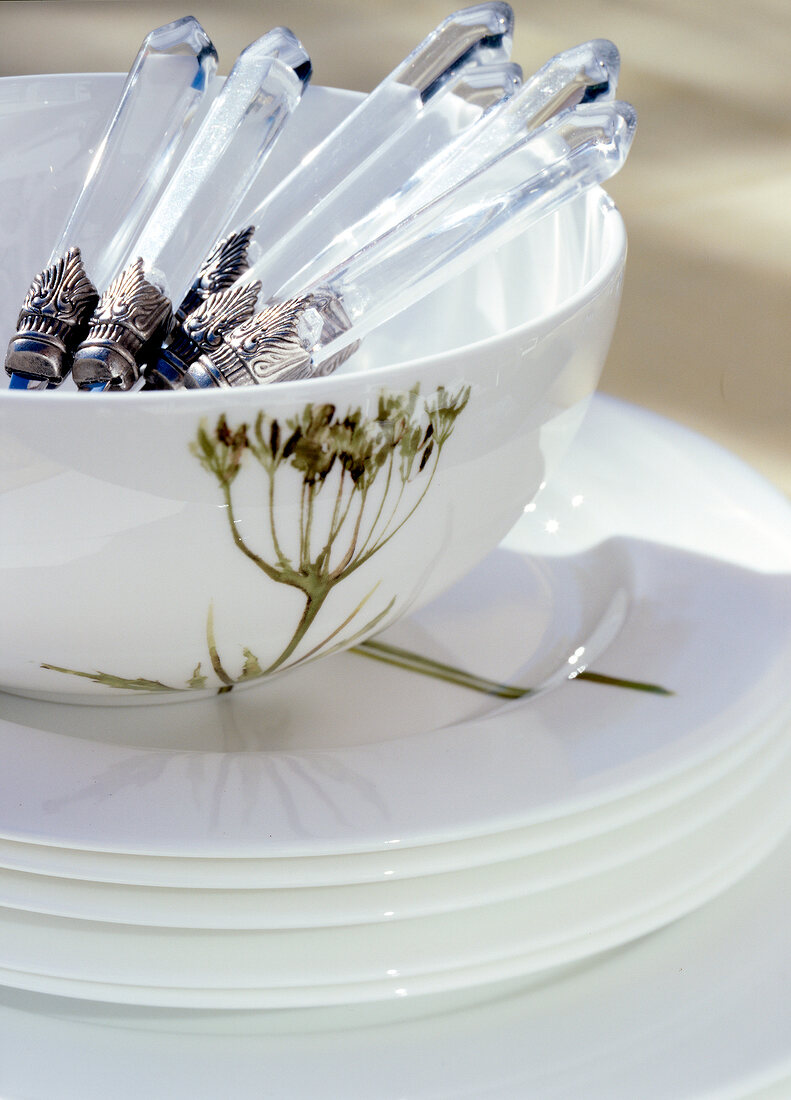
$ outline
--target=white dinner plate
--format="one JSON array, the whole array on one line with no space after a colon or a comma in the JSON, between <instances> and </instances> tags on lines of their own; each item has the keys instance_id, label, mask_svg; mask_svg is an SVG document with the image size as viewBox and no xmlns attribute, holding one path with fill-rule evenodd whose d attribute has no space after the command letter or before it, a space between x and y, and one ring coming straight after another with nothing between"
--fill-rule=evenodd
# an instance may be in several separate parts
<instances>
[{"instance_id":1,"label":"white dinner plate","mask_svg":"<svg viewBox=\"0 0 791 1100\"><path fill-rule=\"evenodd\" d=\"M436 845L393 847L390 851L317 857L208 859L134 855L42 845L0 839L0 868L59 878L72 878L101 883L217 890L268 889L392 882L485 867L539 853L552 864L556 855L576 847L591 848L598 843L606 850L616 838L638 835L626 832L632 825L691 801L728 777L788 726L784 713L780 717L709 760L642 791L580 813L522 828Z\"/></svg>"},{"instance_id":2,"label":"white dinner plate","mask_svg":"<svg viewBox=\"0 0 791 1100\"><path fill-rule=\"evenodd\" d=\"M0 706L0 835L11 842L182 859L309 857L365 852L391 854L394 848L445 844L527 827L605 806L678 779L791 711L786 679L791 651L791 510L787 501L741 463L702 438L647 413L599 396L562 471L497 552L451 592L382 636L385 641L494 679L505 662L523 685L544 684L590 660L588 671L660 684L675 694L660 696L576 681L517 702L499 703L469 690L348 653L316 664L302 673L212 701L129 708L59 706L3 697Z\"/></svg>"},{"instance_id":3,"label":"white dinner plate","mask_svg":"<svg viewBox=\"0 0 791 1100\"><path fill-rule=\"evenodd\" d=\"M598 837L604 845L634 823L691 799L739 767L789 724L782 707L777 717L712 757L654 785L587 810L528 826L443 843L406 847L399 845L380 851L309 857L213 858L133 855L0 839L0 868L49 876L117 884L221 890L236 889L313 887L396 881L483 867L537 853L551 854L576 844L592 846Z\"/></svg>"},{"instance_id":4,"label":"white dinner plate","mask_svg":"<svg viewBox=\"0 0 791 1100\"><path fill-rule=\"evenodd\" d=\"M701 827L630 862L534 894L452 912L390 920L348 926L267 930L185 929L97 922L0 908L0 983L38 991L137 1004L204 1008L285 1008L338 1006L358 1002L392 1002L404 996L419 998L459 990L481 990L493 983L531 975L590 956L652 930L703 903L745 873L773 847L789 825L791 809L787 795L791 772L787 739L751 791Z\"/></svg>"},{"instance_id":5,"label":"white dinner plate","mask_svg":"<svg viewBox=\"0 0 791 1100\"><path fill-rule=\"evenodd\" d=\"M580 840L537 851L530 850L530 830L520 830L528 851L504 859L496 849L496 836L488 840L497 857L492 863L416 876L387 876L371 882L312 886L260 886L253 876L239 889L132 885L68 876L47 875L0 867L0 907L103 922L187 929L264 929L317 928L401 920L438 913L452 913L553 890L576 883L583 893L595 876L633 864L668 845L690 838L700 829L721 818L730 808L760 789L789 752L791 733L784 723L779 728L750 739L749 752L742 752L727 770L705 785L656 812L646 806L642 815L605 832L595 832ZM710 856L715 863L722 856L717 832ZM661 885L655 878L651 886L655 892Z\"/></svg>"},{"instance_id":6,"label":"white dinner plate","mask_svg":"<svg viewBox=\"0 0 791 1100\"><path fill-rule=\"evenodd\" d=\"M791 1036L787 993L791 980L791 838L738 885L688 917L544 985L463 1011L378 1026L364 1026L354 1009L340 1016L341 1029L284 1034L275 1028L270 1014L253 1012L198 1013L116 1007L0 989L0 1094L7 1100L78 1100L98 1096L137 1100L142 1096L172 1100L211 1100L231 1093L238 1100L328 1100L518 1100L691 1100L785 1100L791 1093Z\"/></svg>"}]
</instances>

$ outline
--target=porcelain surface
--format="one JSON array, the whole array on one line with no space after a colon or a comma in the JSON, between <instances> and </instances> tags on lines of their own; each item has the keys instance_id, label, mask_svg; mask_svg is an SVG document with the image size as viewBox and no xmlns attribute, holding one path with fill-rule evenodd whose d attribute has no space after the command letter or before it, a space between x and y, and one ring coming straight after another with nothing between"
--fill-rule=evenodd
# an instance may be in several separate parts
<instances>
[{"instance_id":1,"label":"porcelain surface","mask_svg":"<svg viewBox=\"0 0 791 1100\"><path fill-rule=\"evenodd\" d=\"M330 862L320 882L361 881L393 869L406 874L485 862L493 853L487 837L543 824L532 850L583 837L649 811L640 801L656 796L656 809L682 796L679 783L705 782L705 770L788 716L787 670L791 645L791 521L788 502L740 463L703 439L650 415L599 397L563 470L492 558L452 591L384 636L429 658L528 686L555 682L580 648L590 646L591 670L660 684L675 694L662 697L578 680L511 703L349 653L304 669L291 685L280 682L185 707L107 708L64 707L5 696L0 701L0 835L7 841L49 846L131 856L197 857L193 881L216 881L216 858L310 859L301 881L316 882L317 859L367 852L361 875ZM274 863L269 883L289 884L298 868ZM454 861L445 845L475 842ZM543 593L544 614L536 618L537 594ZM526 850L519 837L506 853ZM573 582L574 601L562 598Z\"/></svg>"},{"instance_id":2,"label":"porcelain surface","mask_svg":"<svg viewBox=\"0 0 791 1100\"><path fill-rule=\"evenodd\" d=\"M508 855L516 840L512 835L488 837L492 862L459 869L444 867L435 853L436 870L430 874L411 874L408 861L398 875L381 875L373 881L325 884L297 878L289 885L268 883L266 874L249 867L244 880L239 867L236 888L185 884L191 876L191 867L182 865L182 883L178 887L101 881L79 875L79 852L62 851L65 874L53 875L0 866L0 908L87 920L184 929L315 929L402 920L444 913L459 914L482 906L538 896L553 890L556 897L580 888L591 890L591 882L627 872L630 866L659 857L666 861L665 845L680 848L685 842L698 843L700 832L714 822L720 836L724 815L758 790L768 816L765 788L770 773L783 768L788 750L787 730L782 728L748 746L724 774L715 773L705 785L653 813L648 802L643 814L605 832L536 852L531 850L531 830L521 830L525 851ZM345 859L349 875L354 875L357 856Z\"/></svg>"},{"instance_id":3,"label":"porcelain surface","mask_svg":"<svg viewBox=\"0 0 791 1100\"><path fill-rule=\"evenodd\" d=\"M24 903L24 883L15 909L0 905L0 982L17 988L122 1003L172 1007L289 1009L392 1002L404 997L422 998L449 992L478 990L483 996L491 984L539 974L623 944L691 911L731 885L771 851L791 823L787 794L791 771L791 747L786 729L773 750L721 805L709 805L686 830L673 828L636 855L612 855L597 869L585 868L569 881L540 886L524 895L519 888L519 869L510 868L513 895L497 902L484 896L462 905L451 897L445 910L415 917L408 909L346 914L347 923L311 922L308 909L321 918L323 900L314 893L305 897L301 918L265 898L225 898L226 915L209 929L178 919L187 898L170 903L170 915L157 919L170 899L164 898L143 924L127 924L123 902L136 891L113 889L116 907L106 920L33 912ZM250 920L250 901L259 903L259 917ZM61 882L50 893L57 899Z\"/></svg>"},{"instance_id":4,"label":"porcelain surface","mask_svg":"<svg viewBox=\"0 0 791 1100\"><path fill-rule=\"evenodd\" d=\"M736 745L664 781L643 788L635 794L524 827L470 836L459 840L314 856L211 857L137 854L0 839L0 869L92 883L211 891L284 890L408 882L419 898L422 880L446 875L451 883L457 873L474 869L476 884L482 868L492 868L495 879L500 873L496 865L529 858L530 869L539 881L562 881L576 860L597 862L597 851L606 861L620 858L624 844L627 850L639 850L641 834L653 833L653 824L672 814L682 831L688 815L694 819L710 799L741 785L741 769L758 759L783 732L784 719L747 735Z\"/></svg>"},{"instance_id":5,"label":"porcelain surface","mask_svg":"<svg viewBox=\"0 0 791 1100\"><path fill-rule=\"evenodd\" d=\"M547 973L631 940L696 908L740 878L775 846L789 825L789 702L785 674L789 645L788 584L791 532L788 504L749 470L699 437L617 402L599 398L560 474L480 572L398 627L398 652L422 651L425 669L497 671L508 653L520 683L545 684L545 691L506 703L458 682L346 653L299 675L330 674L336 698L347 699L344 676L364 682L379 710L357 714L358 732L328 715L320 745L314 719L287 731L295 747L250 736L226 742L237 701L260 719L269 710L270 686L191 707L200 747L140 748L153 715L176 723L186 709L65 707L6 696L0 730L5 791L0 854L0 973L5 984L53 994L160 1006L300 1009L486 993L493 985ZM575 568L588 637L569 652L568 623L547 604L546 637L537 638L514 593L533 602L536 584L514 585L524 569L558 600ZM620 684L562 682L584 651L592 669L621 677ZM374 712L389 713L408 695L403 734L370 728ZM634 690L637 681L662 684L672 695ZM307 681L295 697L330 699ZM424 783L442 772L430 800ZM561 658L546 666L553 639Z\"/></svg>"},{"instance_id":6,"label":"porcelain surface","mask_svg":"<svg viewBox=\"0 0 791 1100\"><path fill-rule=\"evenodd\" d=\"M526 1096L539 1100L688 1100L690 1096L726 1100L785 1100L791 1090L791 1041L788 1028L787 988L791 979L791 925L787 885L791 868L791 841L787 841L737 886L687 918L542 984L471 1008L371 1026L371 1010L346 1010L331 1024L311 1025L311 1015L285 1033L270 1012L199 1013L121 1007L0 989L0 1089L7 1100L76 1100L109 1093L121 1100L158 1094L164 1080L172 1100L212 1100L233 1082L234 1095L245 1100L261 1096L261 1065L267 1064L267 1089L273 1100L371 1100L429 1100L485 1096L497 1100Z\"/></svg>"},{"instance_id":7,"label":"porcelain surface","mask_svg":"<svg viewBox=\"0 0 791 1100\"><path fill-rule=\"evenodd\" d=\"M0 684L15 692L71 701L181 700L270 676L353 644L430 600L475 566L512 526L575 433L596 385L615 323L625 254L625 234L620 216L602 191L582 197L374 336L340 373L327 378L217 392L108 394L0 391L0 526L13 533L0 552L0 613L6 626L0 646ZM102 114L111 100L114 77L63 77L10 78L0 85L0 140L17 151L2 184L0 226L11 260L0 293L0 330L12 333L18 305L86 162ZM294 160L309 147L323 118L335 118L353 101L342 93L315 89L284 137Z\"/></svg>"}]
</instances>

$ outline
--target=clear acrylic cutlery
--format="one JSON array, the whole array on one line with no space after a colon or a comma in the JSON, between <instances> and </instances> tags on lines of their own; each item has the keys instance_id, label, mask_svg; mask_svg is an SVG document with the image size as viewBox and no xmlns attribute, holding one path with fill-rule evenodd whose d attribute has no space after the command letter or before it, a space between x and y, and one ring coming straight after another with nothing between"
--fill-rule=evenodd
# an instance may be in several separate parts
<instances>
[{"instance_id":1,"label":"clear acrylic cutlery","mask_svg":"<svg viewBox=\"0 0 791 1100\"><path fill-rule=\"evenodd\" d=\"M327 202L319 205L296 231L265 252L243 275L244 282L261 281L264 296L281 296L315 278L478 170L492 158L523 142L526 131L535 130L561 111L579 103L613 100L621 64L616 46L606 40L594 40L555 56L511 94L502 96L468 126L447 143L438 143L401 167L393 156L376 155L351 176L349 185L336 190ZM325 222L336 232L322 250L317 245L329 236Z\"/></svg>"},{"instance_id":2,"label":"clear acrylic cutlery","mask_svg":"<svg viewBox=\"0 0 791 1100\"><path fill-rule=\"evenodd\" d=\"M13 388L37 388L58 385L69 371L72 353L81 339L98 297L96 287L105 287L133 239L145 223L170 172L182 155L202 111L212 94L218 56L207 34L193 17L185 17L151 31L143 40L107 126L98 143L79 195L70 211L43 270L34 278L20 315L17 333L10 343L6 365Z\"/></svg>"},{"instance_id":3,"label":"clear acrylic cutlery","mask_svg":"<svg viewBox=\"0 0 791 1100\"><path fill-rule=\"evenodd\" d=\"M282 128L298 104L311 75L310 58L294 35L286 28L276 28L243 50L138 237L132 242L122 267L102 296L90 320L88 330L74 356L73 377L79 387L129 389L139 378L141 364L160 347L172 323L172 302L180 302L195 279L195 274L226 221L233 217Z\"/></svg>"},{"instance_id":4,"label":"clear acrylic cutlery","mask_svg":"<svg viewBox=\"0 0 791 1100\"><path fill-rule=\"evenodd\" d=\"M513 12L508 4L495 0L449 14L314 150L253 210L244 212L244 221L255 225L257 239L265 250L279 241L339 184L382 147L398 137L427 111L435 98L442 95L447 83L454 80L460 71L469 71L474 65L503 63L509 61L513 34Z\"/></svg>"},{"instance_id":5,"label":"clear acrylic cutlery","mask_svg":"<svg viewBox=\"0 0 791 1100\"><path fill-rule=\"evenodd\" d=\"M326 374L337 367L367 333L472 264L485 251L504 242L588 188L604 181L618 171L626 159L636 127L636 113L628 103L583 104L562 112L507 151L496 155L474 174L290 298L270 302L235 328L216 331L212 323L238 295L258 293L256 284L236 285L205 302L185 323L186 333L202 351L186 372L181 384L188 388L261 384Z\"/></svg>"},{"instance_id":6,"label":"clear acrylic cutlery","mask_svg":"<svg viewBox=\"0 0 791 1100\"><path fill-rule=\"evenodd\" d=\"M293 228L259 256L240 278L249 290L214 303L216 328L205 329L206 314L203 310L193 330L227 333L252 317L257 300L296 296L301 288L470 175L490 159L523 142L526 133L541 126L554 115L578 103L611 100L615 95L620 63L617 48L607 40L593 40L552 58L520 88L510 66L461 66L421 116L401 131L397 139L382 144L371 156L348 175ZM179 327L148 377L146 388L178 386L188 367L201 352ZM477 99L478 112L462 129L447 127L437 135L437 129L450 104L457 119L460 103Z\"/></svg>"},{"instance_id":7,"label":"clear acrylic cutlery","mask_svg":"<svg viewBox=\"0 0 791 1100\"><path fill-rule=\"evenodd\" d=\"M607 40L589 41L555 56L522 84L520 67L509 62L514 16L508 4L494 0L452 13L250 212L249 193L277 137L298 105L311 74L310 58L290 30L277 27L243 51L221 89L215 94L216 53L199 24L189 17L152 31L143 43L83 186L43 272L32 283L5 361L12 388L54 388L71 372L82 390L176 389L257 384L330 373L349 357L367 333L476 261L478 257L620 169L628 153L637 120L630 105L614 101L620 65L618 50Z\"/></svg>"},{"instance_id":8,"label":"clear acrylic cutlery","mask_svg":"<svg viewBox=\"0 0 791 1100\"><path fill-rule=\"evenodd\" d=\"M344 178L304 210L289 230L284 227L275 235L268 218L262 227L252 215L259 255L245 281L260 280L266 295L272 294L308 262L332 247L338 255L349 254L351 239L350 226L366 217L371 238L398 219L400 199L411 178L423 171L427 162L441 159L443 149L473 140L478 122L516 94L521 82L521 68L509 62L482 66L474 58L459 67L415 117L392 133L384 126L380 145L366 158L354 165ZM296 216L302 193L296 184L286 224Z\"/></svg>"}]
</instances>

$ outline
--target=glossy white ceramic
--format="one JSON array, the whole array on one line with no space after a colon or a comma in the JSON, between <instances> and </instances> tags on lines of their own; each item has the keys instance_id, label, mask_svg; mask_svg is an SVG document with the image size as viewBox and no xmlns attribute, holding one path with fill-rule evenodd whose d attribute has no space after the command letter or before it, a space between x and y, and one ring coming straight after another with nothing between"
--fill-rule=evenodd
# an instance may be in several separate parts
<instances>
[{"instance_id":1,"label":"glossy white ceramic","mask_svg":"<svg viewBox=\"0 0 791 1100\"><path fill-rule=\"evenodd\" d=\"M74 701L181 700L235 683L266 677L352 644L434 597L475 566L512 526L574 434L597 382L617 314L626 240L620 216L601 190L582 197L366 342L359 356L330 378L216 392L104 394L0 391L0 527L13 533L0 550L0 682L8 691ZM115 88L114 77L10 78L0 84L0 142L16 151L1 182L0 225L7 256L0 291L0 331L11 333L26 285L49 250L51 227L66 207ZM316 129L353 102L342 93L314 90L283 137L294 160L310 145Z\"/></svg>"},{"instance_id":2,"label":"glossy white ceramic","mask_svg":"<svg viewBox=\"0 0 791 1100\"><path fill-rule=\"evenodd\" d=\"M547 872L558 854L565 859L613 847L620 849L623 836L634 837L631 828L687 804L693 808L718 785L732 781L733 774L776 738L786 725L784 716L708 760L665 781L643 788L636 794L538 824L441 843L396 847L381 851L345 853L338 855L283 857L213 857L132 854L0 838L0 868L43 876L117 885L222 891L294 889L410 881L486 867L532 855L538 868L544 860Z\"/></svg>"},{"instance_id":3,"label":"glossy white ceramic","mask_svg":"<svg viewBox=\"0 0 791 1100\"><path fill-rule=\"evenodd\" d=\"M406 877L382 877L375 882L328 885L262 886L254 875L236 888L147 886L98 881L74 876L75 858L70 876L56 876L0 867L0 908L113 923L186 929L259 929L320 928L396 921L442 913L461 915L463 910L570 888L588 891L595 876L628 871L629 866L658 854L664 847L688 840L765 784L769 773L782 764L788 751L789 735L785 724L770 737L763 736L730 769L687 797L681 797L659 812L650 812L606 832L579 841L509 858L496 847L500 838L504 848L515 840L510 836L489 838L493 862L461 870L437 869L435 873ZM527 830L523 834L528 850L532 839ZM356 856L346 858L352 874Z\"/></svg>"},{"instance_id":4,"label":"glossy white ceramic","mask_svg":"<svg viewBox=\"0 0 791 1100\"><path fill-rule=\"evenodd\" d=\"M78 1001L0 989L0 1088L6 1100L78 1100L101 1095L130 1100L167 1093L169 1100L214 1100L231 1088L237 1100L259 1100L265 1065L267 1094L274 1100L386 1100L485 1097L489 1100L635 1100L785 1100L791 1092L791 1039L788 1026L788 988L791 981L791 925L788 890L791 867L791 841L787 841L756 870L713 903L651 935L540 985L459 1011L371 1026L371 1008L345 1010L332 1025L283 1034L272 1013L155 1010Z\"/></svg>"},{"instance_id":5,"label":"glossy white ceramic","mask_svg":"<svg viewBox=\"0 0 791 1100\"><path fill-rule=\"evenodd\" d=\"M175 928L82 920L0 908L0 982L19 988L130 1004L201 1008L319 1008L366 1002L376 1003L471 989L485 990L492 983L535 975L618 946L687 913L728 887L771 851L791 823L787 792L791 774L791 757L786 736L783 751L749 794L691 833L623 865L526 897L418 918L322 928L279 928L275 930Z\"/></svg>"},{"instance_id":6,"label":"glossy white ceramic","mask_svg":"<svg viewBox=\"0 0 791 1100\"><path fill-rule=\"evenodd\" d=\"M557 674L582 644L592 651L591 669L659 684L676 693L668 698L577 681L507 705L463 688L347 654L302 670L285 697L277 683L182 708L81 708L0 697L0 837L34 845L31 867L50 873L65 862L54 849L86 849L75 859L98 860L87 852L129 857L129 871L120 863L117 881L237 886L262 874L261 885L316 885L449 870L521 854L584 838L669 804L728 765L752 737L789 718L787 670L791 653L791 517L788 502L742 464L704 440L656 417L599 397L563 470L496 553L458 587L386 635L418 652L492 677L506 672L526 685ZM556 649L555 662L536 669L530 657ZM569 584L575 585L571 609L562 599ZM510 831L542 827L530 839ZM113 864L95 872L113 880ZM158 871L151 856L170 858Z\"/></svg>"},{"instance_id":7,"label":"glossy white ceramic","mask_svg":"<svg viewBox=\"0 0 791 1100\"><path fill-rule=\"evenodd\" d=\"M578 682L443 730L448 748L472 729L503 757L536 735L528 716L553 714L552 705L565 701L554 754L534 753L533 772L523 771L522 804L496 814L482 785L480 806L461 814L453 791L438 804L446 820L418 816L396 845L361 830L356 848L346 845L348 821L333 833L306 843L303 827L290 845L272 804L264 846L237 830L238 856L225 849L228 878L217 876L222 862L209 837L203 856L197 839L164 834L154 846L137 821L157 804L149 783L182 758L191 760L196 778L201 752L145 752L137 788L121 818L102 813L112 788L80 771L80 791L92 790L93 851L60 800L20 785L16 807L5 797L10 870L0 877L2 981L28 989L133 1003L178 1006L299 1008L428 998L453 991L484 993L494 983L534 976L616 946L688 912L731 884L771 850L789 824L789 700L784 674L788 653L789 504L714 446L649 415L600 398L556 484L524 517L537 542L552 537L556 564L621 534L645 546L626 555L624 611L593 667L606 657L608 673L661 681L678 693L670 698ZM416 617L424 641L453 639L456 651L429 650L470 667L495 656L487 617L462 586ZM13 772L20 744L43 761L70 744L82 766L126 738L94 724L91 740L23 726L7 720L6 770ZM392 783L392 805L406 815L409 771L433 734L401 738L401 773L367 773L380 813ZM181 890L107 886L79 879L80 860L109 877L137 859L154 882L181 882ZM301 765L281 773L280 790L293 822L312 802L297 795L315 749L286 754ZM450 685L391 668L394 698L410 690L429 703L436 688L447 701ZM72 722L90 724L102 710L11 701L29 718L68 713ZM311 783L312 801L327 799L336 770L328 764L341 747L322 748L324 785ZM379 751L400 743L356 737L356 759L380 765ZM492 590L472 579L497 623L497 585L512 575L499 560ZM611 526L600 533L583 520L586 494L599 494L594 515ZM523 556L526 535L511 535L499 552ZM464 613L475 612L475 644L464 651ZM33 879L49 857L65 876ZM206 803L204 820L216 827L217 801ZM246 803L247 827L256 812L257 788ZM207 883L238 887L206 898ZM28 832L34 818L51 823L34 838ZM112 845L98 850L113 819ZM274 760L284 751L246 753ZM263 881L256 876L271 862L275 871ZM597 587L595 570L580 587ZM674 526L661 522L671 504ZM729 631L737 611L741 634ZM22 783L24 768L6 781ZM453 783L464 773L448 768Z\"/></svg>"}]
</instances>

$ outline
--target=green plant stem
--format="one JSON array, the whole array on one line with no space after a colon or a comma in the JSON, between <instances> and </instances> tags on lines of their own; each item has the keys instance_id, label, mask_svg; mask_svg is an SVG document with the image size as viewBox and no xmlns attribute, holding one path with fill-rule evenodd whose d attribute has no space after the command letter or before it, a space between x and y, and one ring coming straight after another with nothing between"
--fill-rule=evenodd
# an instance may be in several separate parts
<instances>
[{"instance_id":1,"label":"green plant stem","mask_svg":"<svg viewBox=\"0 0 791 1100\"><path fill-rule=\"evenodd\" d=\"M394 452L390 451L386 480L383 492L381 496L379 506L373 521L370 527L367 535L360 549L361 554L365 552L373 536L375 530L383 513L386 499L388 495L395 463Z\"/></svg>"},{"instance_id":2,"label":"green plant stem","mask_svg":"<svg viewBox=\"0 0 791 1100\"><path fill-rule=\"evenodd\" d=\"M329 592L328 587L314 595L306 592L306 602L300 619L290 641L276 659L261 673L265 676L281 667L293 653L309 629L320 610Z\"/></svg>"},{"instance_id":3,"label":"green plant stem","mask_svg":"<svg viewBox=\"0 0 791 1100\"><path fill-rule=\"evenodd\" d=\"M333 543L343 521L336 527L341 511L346 471L342 466L338 475L338 483L332 517L330 522L328 540L317 558L317 562L323 568L325 564L329 559ZM344 514L344 520L348 509Z\"/></svg>"},{"instance_id":4,"label":"green plant stem","mask_svg":"<svg viewBox=\"0 0 791 1100\"><path fill-rule=\"evenodd\" d=\"M534 693L534 689L497 682L445 663L372 639L368 639L352 648L351 652L478 692L500 698L519 699ZM586 670L568 679L582 680L615 687L670 697L674 693L656 684L613 677Z\"/></svg>"},{"instance_id":5,"label":"green plant stem","mask_svg":"<svg viewBox=\"0 0 791 1100\"><path fill-rule=\"evenodd\" d=\"M329 580L334 583L341 579L353 558L360 532L363 513L366 505L368 489L364 487L360 492L360 503L350 542L346 552L343 558L336 568L329 574Z\"/></svg>"},{"instance_id":6,"label":"green plant stem","mask_svg":"<svg viewBox=\"0 0 791 1100\"><path fill-rule=\"evenodd\" d=\"M345 629L361 610L374 593L379 585L379 581L373 588L368 592L348 616L328 635L324 639L303 655L297 663L308 660L315 655L343 630Z\"/></svg>"},{"instance_id":7,"label":"green plant stem","mask_svg":"<svg viewBox=\"0 0 791 1100\"><path fill-rule=\"evenodd\" d=\"M277 570L247 546L238 530L233 508L229 484L223 484L222 488L226 514L234 543L242 552L248 558L272 580L281 583L290 583L286 573L281 570Z\"/></svg>"},{"instance_id":8,"label":"green plant stem","mask_svg":"<svg viewBox=\"0 0 791 1100\"><path fill-rule=\"evenodd\" d=\"M435 462L422 493L412 507L392 531L386 535L388 527L394 516L398 506L397 502L387 526L385 527L379 540L365 551L360 553L354 560L348 563L343 572L337 571L333 575L333 579L341 579L351 574L368 560L393 538L408 521L423 501L430 487L437 469L439 458L440 450L438 446L435 450ZM399 493L399 503L401 495Z\"/></svg>"},{"instance_id":9,"label":"green plant stem","mask_svg":"<svg viewBox=\"0 0 791 1100\"><path fill-rule=\"evenodd\" d=\"M659 685L651 683L609 676L590 670L586 670L569 679L579 679L604 685L665 696L673 696L674 692Z\"/></svg>"},{"instance_id":10,"label":"green plant stem","mask_svg":"<svg viewBox=\"0 0 791 1100\"><path fill-rule=\"evenodd\" d=\"M213 603L210 602L207 618L206 635L207 633L207 643L212 667L215 673L228 690L233 686L234 682L233 678L227 673L222 664L218 653L214 631L213 608Z\"/></svg>"},{"instance_id":11,"label":"green plant stem","mask_svg":"<svg viewBox=\"0 0 791 1100\"><path fill-rule=\"evenodd\" d=\"M180 692L188 689L176 688L158 681L142 678L129 679L100 671L92 672L80 671L48 663L41 663L41 668L86 679L103 686L134 691L143 691L148 693L159 692Z\"/></svg>"},{"instance_id":12,"label":"green plant stem","mask_svg":"<svg viewBox=\"0 0 791 1100\"><path fill-rule=\"evenodd\" d=\"M274 471L267 469L268 483L269 481L268 492L269 522L271 535L276 556L281 566L285 564L287 560L281 549L277 535L275 521L275 484Z\"/></svg>"},{"instance_id":13,"label":"green plant stem","mask_svg":"<svg viewBox=\"0 0 791 1100\"><path fill-rule=\"evenodd\" d=\"M303 480L300 496L299 527L299 560L300 570L303 570L306 564L305 533L305 512L306 508L305 505L308 488L307 482Z\"/></svg>"}]
</instances>

